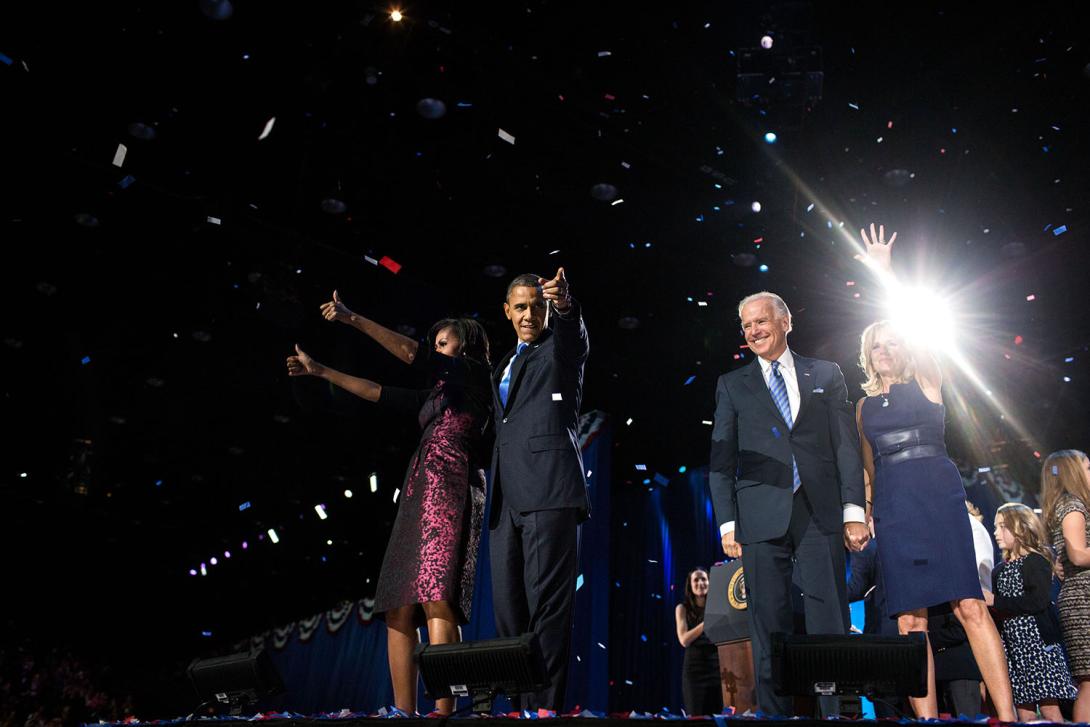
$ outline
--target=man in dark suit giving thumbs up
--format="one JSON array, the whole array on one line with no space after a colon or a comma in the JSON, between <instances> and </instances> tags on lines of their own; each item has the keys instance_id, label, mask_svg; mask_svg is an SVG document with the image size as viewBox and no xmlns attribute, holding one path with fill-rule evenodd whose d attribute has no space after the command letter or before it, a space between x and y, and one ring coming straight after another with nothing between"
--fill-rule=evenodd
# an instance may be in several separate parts
<instances>
[{"instance_id":1,"label":"man in dark suit giving thumbs up","mask_svg":"<svg viewBox=\"0 0 1090 727\"><path fill-rule=\"evenodd\" d=\"M584 366L590 346L578 303L572 298L562 267L550 281L528 273L517 277L509 284L503 310L516 331L517 345L501 359L493 374L496 432L491 473L490 549L495 619L499 637L509 637L532 631L539 635L549 680L549 687L524 699L523 708L563 711L578 556L578 525L589 516L589 501L577 434Z\"/></svg>"}]
</instances>

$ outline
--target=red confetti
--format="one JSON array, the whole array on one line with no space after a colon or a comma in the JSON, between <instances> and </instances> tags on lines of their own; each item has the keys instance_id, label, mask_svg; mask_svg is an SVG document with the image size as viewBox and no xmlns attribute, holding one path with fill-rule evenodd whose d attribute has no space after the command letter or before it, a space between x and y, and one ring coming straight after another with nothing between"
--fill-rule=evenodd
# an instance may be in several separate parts
<instances>
[{"instance_id":1,"label":"red confetti","mask_svg":"<svg viewBox=\"0 0 1090 727\"><path fill-rule=\"evenodd\" d=\"M846 286L851 287L855 285L855 281L846 281Z\"/></svg>"},{"instance_id":2,"label":"red confetti","mask_svg":"<svg viewBox=\"0 0 1090 727\"><path fill-rule=\"evenodd\" d=\"M1016 345L1020 345L1022 344L1024 340L1022 336L1021 335L1017 335L1014 339L1015 346Z\"/></svg>"},{"instance_id":3,"label":"red confetti","mask_svg":"<svg viewBox=\"0 0 1090 727\"><path fill-rule=\"evenodd\" d=\"M758 237L760 238L756 238L753 242L756 244L759 244L763 242L764 240L764 238L762 237Z\"/></svg>"},{"instance_id":4,"label":"red confetti","mask_svg":"<svg viewBox=\"0 0 1090 727\"><path fill-rule=\"evenodd\" d=\"M1041 459L1041 455L1040 452L1036 451L1033 452L1035 458Z\"/></svg>"},{"instance_id":5,"label":"red confetti","mask_svg":"<svg viewBox=\"0 0 1090 727\"><path fill-rule=\"evenodd\" d=\"M1031 294L1026 297L1026 301L1029 302L1034 301L1036 298L1035 294Z\"/></svg>"},{"instance_id":6,"label":"red confetti","mask_svg":"<svg viewBox=\"0 0 1090 727\"><path fill-rule=\"evenodd\" d=\"M403 266L387 256L383 256L379 261L379 264L391 271L392 273L397 274Z\"/></svg>"},{"instance_id":7,"label":"red confetti","mask_svg":"<svg viewBox=\"0 0 1090 727\"><path fill-rule=\"evenodd\" d=\"M893 127L893 123L892 121L888 121L887 125L887 129L892 129Z\"/></svg>"},{"instance_id":8,"label":"red confetti","mask_svg":"<svg viewBox=\"0 0 1090 727\"><path fill-rule=\"evenodd\" d=\"M616 100L616 98L613 94L606 93L604 96L605 100L612 101Z\"/></svg>"}]
</instances>

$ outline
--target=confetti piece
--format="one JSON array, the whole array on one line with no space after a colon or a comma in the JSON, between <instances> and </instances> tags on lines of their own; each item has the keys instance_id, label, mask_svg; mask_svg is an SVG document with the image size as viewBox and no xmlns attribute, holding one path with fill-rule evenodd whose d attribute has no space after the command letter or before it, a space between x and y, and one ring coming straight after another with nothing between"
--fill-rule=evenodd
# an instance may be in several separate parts
<instances>
[{"instance_id":1,"label":"confetti piece","mask_svg":"<svg viewBox=\"0 0 1090 727\"><path fill-rule=\"evenodd\" d=\"M118 182L118 186L122 189L126 189L135 181L135 177L131 175L128 175L122 179Z\"/></svg>"},{"instance_id":2,"label":"confetti piece","mask_svg":"<svg viewBox=\"0 0 1090 727\"><path fill-rule=\"evenodd\" d=\"M630 426L633 422L633 420L631 417L626 420L626 426Z\"/></svg>"},{"instance_id":3,"label":"confetti piece","mask_svg":"<svg viewBox=\"0 0 1090 727\"><path fill-rule=\"evenodd\" d=\"M378 263L392 272L392 273L397 274L403 266L387 256L385 256L379 260Z\"/></svg>"},{"instance_id":4,"label":"confetti piece","mask_svg":"<svg viewBox=\"0 0 1090 727\"><path fill-rule=\"evenodd\" d=\"M376 266L378 265L378 260L375 259L368 256L364 256L364 260L369 263Z\"/></svg>"},{"instance_id":5,"label":"confetti piece","mask_svg":"<svg viewBox=\"0 0 1090 727\"><path fill-rule=\"evenodd\" d=\"M91 360L90 356L86 356L81 359L81 364L85 365L90 364Z\"/></svg>"},{"instance_id":6,"label":"confetti piece","mask_svg":"<svg viewBox=\"0 0 1090 727\"><path fill-rule=\"evenodd\" d=\"M1064 234L1067 230L1067 225L1063 225L1056 228L1052 231L1055 237Z\"/></svg>"},{"instance_id":7,"label":"confetti piece","mask_svg":"<svg viewBox=\"0 0 1090 727\"><path fill-rule=\"evenodd\" d=\"M1066 357L1064 360L1065 363L1070 363L1075 361L1075 358L1073 357Z\"/></svg>"},{"instance_id":8,"label":"confetti piece","mask_svg":"<svg viewBox=\"0 0 1090 727\"><path fill-rule=\"evenodd\" d=\"M13 64L13 60L5 54L0 53L0 63L2 63L9 66Z\"/></svg>"},{"instance_id":9,"label":"confetti piece","mask_svg":"<svg viewBox=\"0 0 1090 727\"><path fill-rule=\"evenodd\" d=\"M612 56L611 51L605 50L607 51L600 51L596 54L599 58Z\"/></svg>"},{"instance_id":10,"label":"confetti piece","mask_svg":"<svg viewBox=\"0 0 1090 727\"><path fill-rule=\"evenodd\" d=\"M669 483L669 480L663 475L657 472L654 477L654 482L660 486L666 487Z\"/></svg>"},{"instance_id":11,"label":"confetti piece","mask_svg":"<svg viewBox=\"0 0 1090 727\"><path fill-rule=\"evenodd\" d=\"M713 426L714 422L711 420L702 420L702 424L709 426Z\"/></svg>"},{"instance_id":12,"label":"confetti piece","mask_svg":"<svg viewBox=\"0 0 1090 727\"><path fill-rule=\"evenodd\" d=\"M851 287L855 285L855 282L853 281L847 281L846 284L847 287Z\"/></svg>"},{"instance_id":13,"label":"confetti piece","mask_svg":"<svg viewBox=\"0 0 1090 727\"><path fill-rule=\"evenodd\" d=\"M221 225L221 219L217 217L212 216L208 216L207 221L208 223L217 225Z\"/></svg>"},{"instance_id":14,"label":"confetti piece","mask_svg":"<svg viewBox=\"0 0 1090 727\"><path fill-rule=\"evenodd\" d=\"M1022 336L1020 335L1016 335L1014 339L1015 346L1016 345L1020 345L1022 344L1024 340Z\"/></svg>"},{"instance_id":15,"label":"confetti piece","mask_svg":"<svg viewBox=\"0 0 1090 727\"><path fill-rule=\"evenodd\" d=\"M1057 465L1052 465L1051 469L1053 477L1054 476L1059 476L1059 469Z\"/></svg>"},{"instance_id":16,"label":"confetti piece","mask_svg":"<svg viewBox=\"0 0 1090 727\"><path fill-rule=\"evenodd\" d=\"M696 376L694 375L690 375L686 380L684 384L682 385L686 385L686 386L690 384L695 380Z\"/></svg>"},{"instance_id":17,"label":"confetti piece","mask_svg":"<svg viewBox=\"0 0 1090 727\"><path fill-rule=\"evenodd\" d=\"M644 464L636 464L634 468L638 471L646 471L648 467Z\"/></svg>"},{"instance_id":18,"label":"confetti piece","mask_svg":"<svg viewBox=\"0 0 1090 727\"><path fill-rule=\"evenodd\" d=\"M848 106L853 109L855 110L859 110L859 106L857 104L853 103L849 103Z\"/></svg>"},{"instance_id":19,"label":"confetti piece","mask_svg":"<svg viewBox=\"0 0 1090 727\"><path fill-rule=\"evenodd\" d=\"M641 641L643 642L647 642L648 640L646 634L641 634Z\"/></svg>"},{"instance_id":20,"label":"confetti piece","mask_svg":"<svg viewBox=\"0 0 1090 727\"><path fill-rule=\"evenodd\" d=\"M258 138L259 141L263 140L268 137L272 130L274 124L276 120L276 117L271 117L266 123L263 130Z\"/></svg>"},{"instance_id":21,"label":"confetti piece","mask_svg":"<svg viewBox=\"0 0 1090 727\"><path fill-rule=\"evenodd\" d=\"M597 644L600 648L604 650L606 649L605 645L600 642L597 642Z\"/></svg>"},{"instance_id":22,"label":"confetti piece","mask_svg":"<svg viewBox=\"0 0 1090 727\"><path fill-rule=\"evenodd\" d=\"M499 138L503 140L512 145L516 144L515 143L515 137L510 134L501 128L498 128L498 134Z\"/></svg>"},{"instance_id":23,"label":"confetti piece","mask_svg":"<svg viewBox=\"0 0 1090 727\"><path fill-rule=\"evenodd\" d=\"M611 206L616 206L623 203L624 202L623 198L618 198L620 199L614 200L611 204Z\"/></svg>"},{"instance_id":24,"label":"confetti piece","mask_svg":"<svg viewBox=\"0 0 1090 727\"><path fill-rule=\"evenodd\" d=\"M1026 296L1026 300L1027 302L1036 300L1036 296L1033 294Z\"/></svg>"},{"instance_id":25,"label":"confetti piece","mask_svg":"<svg viewBox=\"0 0 1090 727\"><path fill-rule=\"evenodd\" d=\"M127 153L127 147L123 144L118 144L118 146L113 159L113 165L117 167L122 167Z\"/></svg>"},{"instance_id":26,"label":"confetti piece","mask_svg":"<svg viewBox=\"0 0 1090 727\"><path fill-rule=\"evenodd\" d=\"M397 502L398 497L400 493L400 489L396 488L394 491L393 496L393 502Z\"/></svg>"},{"instance_id":27,"label":"confetti piece","mask_svg":"<svg viewBox=\"0 0 1090 727\"><path fill-rule=\"evenodd\" d=\"M705 301L698 301L697 303L698 307L707 307L708 303Z\"/></svg>"},{"instance_id":28,"label":"confetti piece","mask_svg":"<svg viewBox=\"0 0 1090 727\"><path fill-rule=\"evenodd\" d=\"M621 166L626 169L630 169L631 165L627 162L621 161Z\"/></svg>"},{"instance_id":29,"label":"confetti piece","mask_svg":"<svg viewBox=\"0 0 1090 727\"><path fill-rule=\"evenodd\" d=\"M560 251L560 249L558 249L551 251L549 254L550 256L558 254Z\"/></svg>"},{"instance_id":30,"label":"confetti piece","mask_svg":"<svg viewBox=\"0 0 1090 727\"><path fill-rule=\"evenodd\" d=\"M810 212L814 209L815 205L816 204L812 203L807 207L806 212Z\"/></svg>"},{"instance_id":31,"label":"confetti piece","mask_svg":"<svg viewBox=\"0 0 1090 727\"><path fill-rule=\"evenodd\" d=\"M582 573L577 576L576 587L576 592L583 586L584 582L584 577Z\"/></svg>"}]
</instances>

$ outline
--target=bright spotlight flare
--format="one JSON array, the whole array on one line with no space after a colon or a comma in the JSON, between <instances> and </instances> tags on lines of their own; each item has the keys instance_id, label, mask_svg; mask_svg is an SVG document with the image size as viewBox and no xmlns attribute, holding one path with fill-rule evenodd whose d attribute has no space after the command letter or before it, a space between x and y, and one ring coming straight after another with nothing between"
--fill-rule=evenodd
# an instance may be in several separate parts
<instances>
[{"instance_id":1,"label":"bright spotlight flare","mask_svg":"<svg viewBox=\"0 0 1090 727\"><path fill-rule=\"evenodd\" d=\"M955 343L953 313L953 306L940 294L925 287L904 285L891 274L890 258L892 246L897 236L895 231L887 242L883 225L879 225L877 233L871 223L869 238L866 229L860 229L861 237L867 253L854 256L869 265L879 277L886 290L886 316L906 341L934 350L951 351Z\"/></svg>"}]
</instances>

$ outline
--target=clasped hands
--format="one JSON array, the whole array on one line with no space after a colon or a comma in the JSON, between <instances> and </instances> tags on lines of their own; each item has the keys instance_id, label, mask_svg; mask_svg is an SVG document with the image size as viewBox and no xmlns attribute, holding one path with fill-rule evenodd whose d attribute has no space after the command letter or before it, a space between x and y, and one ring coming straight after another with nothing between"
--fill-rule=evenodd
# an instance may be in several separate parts
<instances>
[{"instance_id":1,"label":"clasped hands","mask_svg":"<svg viewBox=\"0 0 1090 727\"><path fill-rule=\"evenodd\" d=\"M865 523L859 522L846 522L843 529L845 547L851 552L858 552L864 549L871 537L869 529ZM733 559L741 557L742 551L742 545L736 541L733 530L722 535L721 539L723 550L726 556Z\"/></svg>"}]
</instances>

